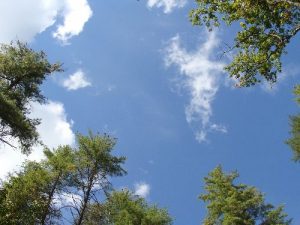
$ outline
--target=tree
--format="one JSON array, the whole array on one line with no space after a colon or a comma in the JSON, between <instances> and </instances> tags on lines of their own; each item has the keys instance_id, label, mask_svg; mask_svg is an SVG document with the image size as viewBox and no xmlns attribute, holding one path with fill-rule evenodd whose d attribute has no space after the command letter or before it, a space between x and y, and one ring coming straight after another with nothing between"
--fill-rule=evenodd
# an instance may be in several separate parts
<instances>
[{"instance_id":1,"label":"tree","mask_svg":"<svg viewBox=\"0 0 300 225\"><path fill-rule=\"evenodd\" d=\"M25 224L64 224L64 217L62 217L63 209L70 209L73 216L73 220L72 224L78 225L83 224L83 219L87 211L88 205L100 202L101 192L108 193L111 187L108 177L125 175L126 171L121 166L124 162L126 158L113 156L111 152L117 140L107 135L94 135L90 132L89 136L77 135L77 147L61 146L51 152L48 148L44 151L46 159L40 162L26 162L21 170L9 176L8 180L3 183L0 188L0 224L14 225ZM66 200L65 196L71 196L71 203Z\"/></svg>"},{"instance_id":2,"label":"tree","mask_svg":"<svg viewBox=\"0 0 300 225\"><path fill-rule=\"evenodd\" d=\"M242 184L235 184L235 180L238 176L238 173L234 172L229 174L225 174L220 166L217 166L205 179L205 187L206 193L200 195L200 199L207 203L208 203L207 209L208 213L203 223L205 225L213 225L217 224L224 225L287 225L291 223L291 220L286 219L287 215L283 211L283 207L281 206L277 208L270 204L265 203L263 194L260 193L256 188Z\"/></svg>"},{"instance_id":3,"label":"tree","mask_svg":"<svg viewBox=\"0 0 300 225\"><path fill-rule=\"evenodd\" d=\"M61 196L68 188L73 185L70 179L75 170L75 166L74 161L75 157L75 153L70 146L61 146L52 151L48 149L44 149L44 153L47 159L42 162L49 175L50 179L48 180L47 187L47 192L45 193L46 199L46 203L45 207L41 216L40 224L43 225L50 223L55 219L60 217L61 213L60 209L55 206L55 200L57 200L57 196Z\"/></svg>"},{"instance_id":4,"label":"tree","mask_svg":"<svg viewBox=\"0 0 300 225\"><path fill-rule=\"evenodd\" d=\"M2 219L1 218L4 218L7 213L5 208L4 207L3 208L4 204L7 194L7 192L5 188L4 189L2 182L0 185L0 225L2 223Z\"/></svg>"},{"instance_id":5,"label":"tree","mask_svg":"<svg viewBox=\"0 0 300 225\"><path fill-rule=\"evenodd\" d=\"M37 119L32 119L28 117L30 110L30 102L45 103L45 97L41 94L40 86L49 74L63 70L61 69L61 64L50 64L48 61L44 52L36 52L28 47L27 45L20 42L8 45L2 44L0 47L0 141L13 147L17 147L11 143L12 139L16 139L19 143L23 153L29 153L32 146L38 142L38 134L35 127L41 122Z\"/></svg>"},{"instance_id":6,"label":"tree","mask_svg":"<svg viewBox=\"0 0 300 225\"><path fill-rule=\"evenodd\" d=\"M38 224L43 225L55 223L61 216L60 208L56 206L55 202L59 201L59 197L70 184L69 177L74 170L73 162L74 151L68 146L61 146L52 151L45 149L44 154L45 152L46 159L40 162L28 161L24 163L22 170L10 175L7 181L5 181L0 190L0 224Z\"/></svg>"},{"instance_id":7,"label":"tree","mask_svg":"<svg viewBox=\"0 0 300 225\"><path fill-rule=\"evenodd\" d=\"M300 160L300 114L293 116L290 117L291 129L291 136L287 141L286 143L290 146L293 152L294 158L293 156L294 161L299 162ZM294 90L294 92L297 97L297 103L300 104L300 85L297 85Z\"/></svg>"},{"instance_id":8,"label":"tree","mask_svg":"<svg viewBox=\"0 0 300 225\"><path fill-rule=\"evenodd\" d=\"M74 224L79 225L83 224L83 221L88 205L94 202L99 202L99 196L102 190L106 194L111 187L108 178L114 176L122 176L126 174L126 172L122 167L122 165L125 161L125 157L119 157L111 155L111 153L116 143L115 139L107 135L94 135L90 132L89 136L77 135L78 148L75 155L75 165L76 171L73 175L73 187L78 191L74 194L81 197L78 204L75 200L74 205L75 212L72 213L75 219Z\"/></svg>"},{"instance_id":9,"label":"tree","mask_svg":"<svg viewBox=\"0 0 300 225\"><path fill-rule=\"evenodd\" d=\"M123 190L118 192L114 192L110 194L105 203L101 204L93 204L88 207L88 211L85 217L84 224L87 225L127 225L170 225L172 222L172 220L168 213L165 209L161 209L156 206L152 206L147 203L143 198L136 196L128 190Z\"/></svg>"},{"instance_id":10,"label":"tree","mask_svg":"<svg viewBox=\"0 0 300 225\"><path fill-rule=\"evenodd\" d=\"M6 193L2 197L0 208L0 224L6 225L33 224L40 224L40 220L47 205L47 196L45 195L48 191L47 190L48 185L51 178L50 178L49 174L41 164L34 162L28 162L24 164L24 165L22 170L14 175L10 175L8 181L4 182L2 189L2 193Z\"/></svg>"},{"instance_id":11,"label":"tree","mask_svg":"<svg viewBox=\"0 0 300 225\"><path fill-rule=\"evenodd\" d=\"M278 73L281 72L282 63L281 62L281 57L285 51L286 46L291 40L300 30L300 4L298 0L203 0L195 0L198 6L190 12L190 19L193 25L205 25L210 30L221 25L220 20L224 21L226 25L231 25L235 23L240 23L240 31L238 31L234 40L234 45L228 50L235 50L236 53L232 61L225 69L229 72L230 76L236 78L239 82L238 86L250 86L259 82L264 79L271 83L276 82Z\"/></svg>"}]
</instances>

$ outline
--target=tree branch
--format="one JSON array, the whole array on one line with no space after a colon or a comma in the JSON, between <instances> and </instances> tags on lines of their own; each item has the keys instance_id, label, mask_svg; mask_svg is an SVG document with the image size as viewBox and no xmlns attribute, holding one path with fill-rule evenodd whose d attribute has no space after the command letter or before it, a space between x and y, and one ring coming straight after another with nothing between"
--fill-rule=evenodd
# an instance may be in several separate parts
<instances>
[{"instance_id":1,"label":"tree branch","mask_svg":"<svg viewBox=\"0 0 300 225\"><path fill-rule=\"evenodd\" d=\"M275 0L275 2L287 3L294 6L299 7L300 7L300 2L295 2L291 0Z\"/></svg>"},{"instance_id":2,"label":"tree branch","mask_svg":"<svg viewBox=\"0 0 300 225\"><path fill-rule=\"evenodd\" d=\"M15 149L17 148L15 146L11 144L7 141L0 137L0 141L6 144Z\"/></svg>"},{"instance_id":3,"label":"tree branch","mask_svg":"<svg viewBox=\"0 0 300 225\"><path fill-rule=\"evenodd\" d=\"M295 26L295 27L291 32L291 36L295 36L300 30L300 23ZM300 3L299 4L300 6Z\"/></svg>"}]
</instances>

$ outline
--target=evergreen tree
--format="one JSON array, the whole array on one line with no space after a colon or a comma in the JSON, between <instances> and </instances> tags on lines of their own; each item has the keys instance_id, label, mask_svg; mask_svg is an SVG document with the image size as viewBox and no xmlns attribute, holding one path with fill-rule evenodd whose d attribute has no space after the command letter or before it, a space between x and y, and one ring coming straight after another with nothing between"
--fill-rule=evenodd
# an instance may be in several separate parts
<instances>
[{"instance_id":1,"label":"evergreen tree","mask_svg":"<svg viewBox=\"0 0 300 225\"><path fill-rule=\"evenodd\" d=\"M0 224L7 225L21 225L40 224L41 220L44 210L47 205L47 198L46 193L48 192L47 188L49 183L51 179L47 170L43 166L42 164L34 162L26 162L24 165L22 170L13 175L10 175L8 181L4 182L3 186L1 188L4 195L0 197L2 198L0 208Z\"/></svg>"},{"instance_id":2,"label":"evergreen tree","mask_svg":"<svg viewBox=\"0 0 300 225\"><path fill-rule=\"evenodd\" d=\"M51 178L47 184L48 188L46 193L45 193L47 201L41 217L41 225L50 224L56 219L61 217L61 213L60 208L55 205L55 202L60 201L60 197L72 184L70 178L75 170L75 163L74 165L75 154L74 150L69 146L61 146L52 151L45 149L44 153L47 159L42 162L48 173Z\"/></svg>"},{"instance_id":3,"label":"evergreen tree","mask_svg":"<svg viewBox=\"0 0 300 225\"><path fill-rule=\"evenodd\" d=\"M125 161L125 157L121 157L113 156L111 153L116 143L115 139L107 135L94 135L90 132L89 136L85 136L78 134L77 136L78 148L76 149L75 160L75 165L76 171L72 176L73 187L74 187L76 191L75 193L71 190L76 196L80 196L79 204L74 201L74 209L72 214L74 215L74 224L79 225L83 224L83 221L88 205L94 202L99 202L100 194L105 194L110 190L111 186L109 180L110 177L117 176L122 176L126 174L126 172L122 167L122 165Z\"/></svg>"},{"instance_id":4,"label":"evergreen tree","mask_svg":"<svg viewBox=\"0 0 300 225\"><path fill-rule=\"evenodd\" d=\"M93 135L91 132L89 136L77 135L77 147L73 148L69 146L61 146L51 152L48 148L44 151L46 159L40 162L26 162L21 170L12 175L1 185L0 192L0 224L6 225L59 224L63 224L72 218L65 220L62 216L65 212L61 209L66 209L70 210L73 216L73 224L83 224L83 219L87 210L87 205L99 202L100 195L109 191L111 187L108 179L113 176L121 176L127 173L121 166L124 162L126 158L113 156L111 152L117 140L107 135ZM66 202L65 196L71 196L73 202ZM72 197L76 195L76 199Z\"/></svg>"},{"instance_id":5,"label":"evergreen tree","mask_svg":"<svg viewBox=\"0 0 300 225\"><path fill-rule=\"evenodd\" d=\"M165 209L161 209L156 206L149 205L145 200L145 199L135 195L127 190L122 190L124 191L114 192L108 197L106 202L102 204L93 204L88 207L88 211L85 217L84 225L145 225L170 225L172 222L172 220L168 213Z\"/></svg>"},{"instance_id":6,"label":"evergreen tree","mask_svg":"<svg viewBox=\"0 0 300 225\"><path fill-rule=\"evenodd\" d=\"M44 103L45 99L40 90L40 86L49 74L62 70L60 64L50 64L48 61L44 52L36 52L28 47L27 45L20 42L13 44L0 46L0 142L16 147L12 140L15 139L19 142L22 152L29 153L32 146L38 142L38 134L35 127L39 124L39 119L32 119L28 117L30 110L30 102Z\"/></svg>"},{"instance_id":7,"label":"evergreen tree","mask_svg":"<svg viewBox=\"0 0 300 225\"><path fill-rule=\"evenodd\" d=\"M203 224L206 225L280 225L286 225L290 224L291 220L286 219L287 215L283 211L283 207L281 206L277 208L270 204L266 204L263 195L256 188L242 184L235 184L235 179L239 176L236 172L228 174L225 174L220 166L217 166L205 179L205 187L206 193L200 195L200 199L207 203L207 208L208 212Z\"/></svg>"},{"instance_id":8,"label":"evergreen tree","mask_svg":"<svg viewBox=\"0 0 300 225\"><path fill-rule=\"evenodd\" d=\"M299 162L300 160L300 114L293 116L290 117L291 127L291 136L287 141L287 143L291 148L293 152L294 158L293 156L294 161ZM297 85L294 90L294 92L297 97L297 103L300 104L300 85Z\"/></svg>"}]
</instances>

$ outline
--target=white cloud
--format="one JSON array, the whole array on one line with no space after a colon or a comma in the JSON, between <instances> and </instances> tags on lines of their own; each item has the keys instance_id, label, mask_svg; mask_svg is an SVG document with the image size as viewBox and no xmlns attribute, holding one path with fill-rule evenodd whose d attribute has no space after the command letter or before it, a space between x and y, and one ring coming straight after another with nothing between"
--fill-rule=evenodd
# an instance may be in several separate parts
<instances>
[{"instance_id":1,"label":"white cloud","mask_svg":"<svg viewBox=\"0 0 300 225\"><path fill-rule=\"evenodd\" d=\"M170 13L175 8L181 8L185 6L187 2L187 0L148 0L147 5L150 8L156 7L159 8L164 8L164 13Z\"/></svg>"},{"instance_id":2,"label":"white cloud","mask_svg":"<svg viewBox=\"0 0 300 225\"><path fill-rule=\"evenodd\" d=\"M217 131L223 133L227 133L228 131L226 126L219 124L212 124L211 126L210 124L210 129L213 131Z\"/></svg>"},{"instance_id":3,"label":"white cloud","mask_svg":"<svg viewBox=\"0 0 300 225\"><path fill-rule=\"evenodd\" d=\"M150 185L146 183L142 182L140 183L138 183L134 185L135 187L135 189L134 194L139 196L145 198L149 195L150 191Z\"/></svg>"},{"instance_id":4,"label":"white cloud","mask_svg":"<svg viewBox=\"0 0 300 225\"><path fill-rule=\"evenodd\" d=\"M63 86L67 88L69 90L76 90L81 88L85 88L86 87L91 86L91 84L87 79L85 73L80 69L73 74L69 76L69 78L63 81Z\"/></svg>"},{"instance_id":5,"label":"white cloud","mask_svg":"<svg viewBox=\"0 0 300 225\"><path fill-rule=\"evenodd\" d=\"M75 142L75 136L71 128L72 122L67 122L66 114L62 103L50 101L46 104L42 105L35 103L32 104L32 112L30 116L33 118L41 118L41 124L36 128L40 135L40 138L44 144L50 148L54 148L60 145L73 145ZM27 159L32 160L39 160L43 158L43 146L36 146L31 154L27 158L25 155L21 154L19 150L12 149L6 145L0 145L0 178L4 178L8 173L17 168Z\"/></svg>"},{"instance_id":6,"label":"white cloud","mask_svg":"<svg viewBox=\"0 0 300 225\"><path fill-rule=\"evenodd\" d=\"M218 61L213 58L212 55L217 53L214 52L219 43L215 33L209 33L207 36L207 40L199 46L195 52L189 52L181 46L180 39L178 35L171 39L167 48L166 51L165 61L167 66L176 65L179 69L181 75L178 80L178 85L186 90L190 96L190 101L185 109L186 119L189 124L197 127L195 133L196 139L200 142L206 141L207 132L217 131L225 133L227 132L225 127L211 122L211 118L213 114L212 108L212 104L221 82L221 76L224 66L223 62Z\"/></svg>"},{"instance_id":7,"label":"white cloud","mask_svg":"<svg viewBox=\"0 0 300 225\"><path fill-rule=\"evenodd\" d=\"M67 43L70 38L80 33L83 29L84 25L92 15L92 12L88 4L87 0L11 0L9 1L0 1L0 7L1 11L0 16L0 28L1 32L0 37L0 43L7 43L13 40L18 39L22 41L32 41L35 36L50 27L55 25L59 27L57 29L54 33L54 37L63 42L63 43ZM63 25L58 24L58 18L62 18L64 22Z\"/></svg>"},{"instance_id":8,"label":"white cloud","mask_svg":"<svg viewBox=\"0 0 300 225\"><path fill-rule=\"evenodd\" d=\"M89 20L92 15L92 11L87 1L88 0L65 0L65 6L63 10L64 20L64 21L63 25L59 25L56 31L56 32L53 33L53 37L54 37L62 41L62 43L67 44L69 39L74 36L77 35L82 32L85 23Z\"/></svg>"}]
</instances>

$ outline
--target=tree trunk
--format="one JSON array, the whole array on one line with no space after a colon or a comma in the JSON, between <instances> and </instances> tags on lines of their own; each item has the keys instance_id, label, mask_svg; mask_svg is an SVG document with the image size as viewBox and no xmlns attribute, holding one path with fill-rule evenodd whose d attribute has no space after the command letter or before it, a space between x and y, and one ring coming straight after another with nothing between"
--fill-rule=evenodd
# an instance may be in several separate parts
<instances>
[{"instance_id":1,"label":"tree trunk","mask_svg":"<svg viewBox=\"0 0 300 225\"><path fill-rule=\"evenodd\" d=\"M89 181L86 192L84 193L84 197L82 205L81 205L79 214L78 219L75 223L75 225L82 225L84 215L88 204L90 199L91 189L92 191L92 185L94 181L95 173L96 172L92 172L92 174L89 180Z\"/></svg>"},{"instance_id":2,"label":"tree trunk","mask_svg":"<svg viewBox=\"0 0 300 225\"><path fill-rule=\"evenodd\" d=\"M59 181L61 177L61 171L56 178L53 185L51 190L48 196L48 199L45 211L43 215L42 214L41 225L46 225L46 221L51 205L51 203L53 199L53 197Z\"/></svg>"}]
</instances>

